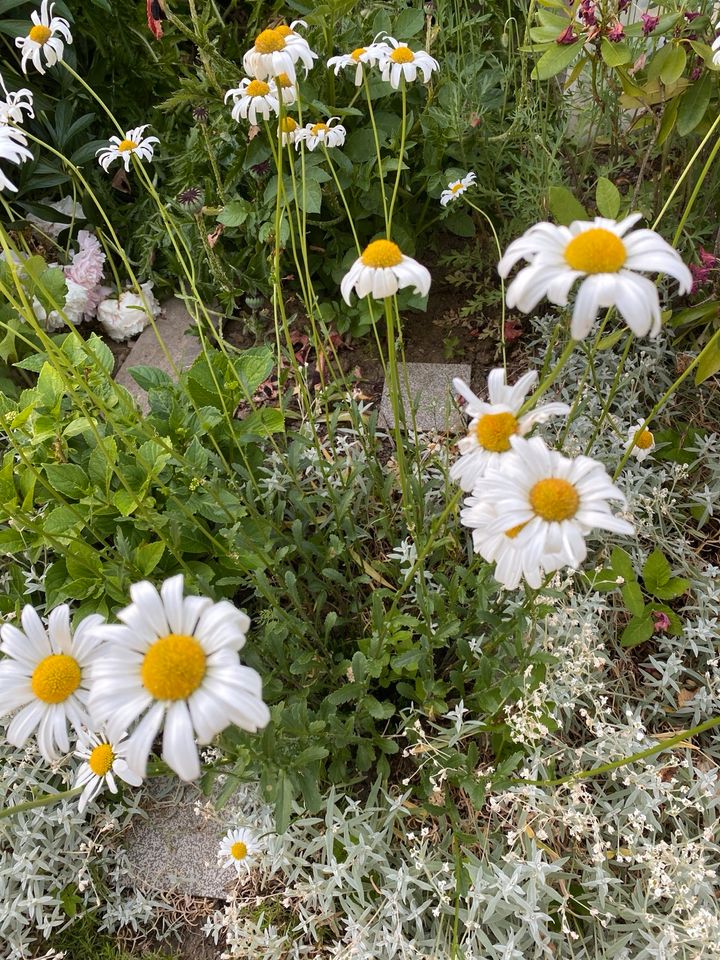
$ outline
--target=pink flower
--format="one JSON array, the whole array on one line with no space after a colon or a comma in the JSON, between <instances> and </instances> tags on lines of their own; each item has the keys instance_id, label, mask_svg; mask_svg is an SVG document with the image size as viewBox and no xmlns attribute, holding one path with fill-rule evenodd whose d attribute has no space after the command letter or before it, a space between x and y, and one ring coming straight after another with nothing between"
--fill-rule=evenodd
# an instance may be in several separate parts
<instances>
[{"instance_id":1,"label":"pink flower","mask_svg":"<svg viewBox=\"0 0 720 960\"><path fill-rule=\"evenodd\" d=\"M643 33L646 37L655 29L659 22L660 18L659 16L654 16L646 13L642 13L641 18L643 25Z\"/></svg>"},{"instance_id":2,"label":"pink flower","mask_svg":"<svg viewBox=\"0 0 720 960\"><path fill-rule=\"evenodd\" d=\"M88 231L82 229L78 234L78 251L73 255L72 263L65 268L65 277L86 288L90 291L98 285L103 276L104 264L106 257L96 236Z\"/></svg>"},{"instance_id":3,"label":"pink flower","mask_svg":"<svg viewBox=\"0 0 720 960\"><path fill-rule=\"evenodd\" d=\"M575 43L578 38L574 32L571 23L555 40L556 43L562 45L569 45Z\"/></svg>"},{"instance_id":4,"label":"pink flower","mask_svg":"<svg viewBox=\"0 0 720 960\"><path fill-rule=\"evenodd\" d=\"M590 0L582 0L578 14L579 18L588 26L594 26L597 22L595 14L595 4Z\"/></svg>"},{"instance_id":5,"label":"pink flower","mask_svg":"<svg viewBox=\"0 0 720 960\"><path fill-rule=\"evenodd\" d=\"M653 620L653 624L655 632L666 632L670 626L670 620L667 614L662 611L652 611Z\"/></svg>"},{"instance_id":6,"label":"pink flower","mask_svg":"<svg viewBox=\"0 0 720 960\"><path fill-rule=\"evenodd\" d=\"M690 292L692 294L697 292L702 287L707 285L709 281L710 267L705 266L701 266L694 264L690 264L689 267L693 280Z\"/></svg>"},{"instance_id":7,"label":"pink flower","mask_svg":"<svg viewBox=\"0 0 720 960\"><path fill-rule=\"evenodd\" d=\"M700 247L699 252L700 261L704 267L712 268L718 265L719 258L713 254Z\"/></svg>"},{"instance_id":8,"label":"pink flower","mask_svg":"<svg viewBox=\"0 0 720 960\"><path fill-rule=\"evenodd\" d=\"M624 37L624 30L622 25L617 21L609 31L608 30L607 36L608 40L612 42L617 42L621 41Z\"/></svg>"}]
</instances>

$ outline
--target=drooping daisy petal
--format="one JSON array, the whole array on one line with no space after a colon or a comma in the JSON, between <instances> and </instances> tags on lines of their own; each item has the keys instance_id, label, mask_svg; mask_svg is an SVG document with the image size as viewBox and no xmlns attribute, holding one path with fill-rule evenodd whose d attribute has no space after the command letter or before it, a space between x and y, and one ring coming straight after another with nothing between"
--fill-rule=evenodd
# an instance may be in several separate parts
<instances>
[{"instance_id":1,"label":"drooping daisy petal","mask_svg":"<svg viewBox=\"0 0 720 960\"><path fill-rule=\"evenodd\" d=\"M443 191L440 198L440 202L443 207L447 206L451 201L460 196L476 183L476 174L471 171L464 177L459 180L450 182L447 189Z\"/></svg>"},{"instance_id":2,"label":"drooping daisy petal","mask_svg":"<svg viewBox=\"0 0 720 960\"><path fill-rule=\"evenodd\" d=\"M391 241L382 239L371 242L352 266L341 282L341 292L345 301L350 304L351 293L354 288L359 298L372 294L375 299L382 299L394 295L398 289L409 286L414 288L415 292L426 297L432 284L429 271L415 260L402 254L400 248Z\"/></svg>"},{"instance_id":3,"label":"drooping daisy petal","mask_svg":"<svg viewBox=\"0 0 720 960\"><path fill-rule=\"evenodd\" d=\"M116 776L131 786L140 786L143 778L129 769L125 756L127 745L123 736L114 741L104 734L98 734L87 731L82 733L78 742L75 756L84 761L80 766L76 774L75 787L84 787L79 802L79 812L83 812L91 801L106 787L112 793L117 793Z\"/></svg>"},{"instance_id":4,"label":"drooping daisy petal","mask_svg":"<svg viewBox=\"0 0 720 960\"><path fill-rule=\"evenodd\" d=\"M254 79L244 78L238 88L229 89L225 96L225 103L232 97L233 103L231 114L232 118L237 122L241 119L246 119L253 125L258 123L258 116L265 120L269 119L271 114L280 115L280 103L276 87L272 88L269 83L262 79Z\"/></svg>"},{"instance_id":5,"label":"drooping daisy petal","mask_svg":"<svg viewBox=\"0 0 720 960\"><path fill-rule=\"evenodd\" d=\"M42 0L40 12L34 10L31 16L32 24L27 35L16 37L15 43L22 53L21 64L23 72L27 73L27 65L30 60L37 71L44 75L43 55L47 66L52 66L63 60L64 43L72 44L72 37L68 21L61 17L53 16L54 4L46 0Z\"/></svg>"},{"instance_id":6,"label":"drooping daisy petal","mask_svg":"<svg viewBox=\"0 0 720 960\"><path fill-rule=\"evenodd\" d=\"M418 70L422 74L423 82L428 83L431 77L432 72L439 68L439 63L424 50L412 51L406 44L391 37L386 37L387 49L382 52L379 58L382 79L389 82L394 89L398 89L402 80L406 82L412 82L416 81Z\"/></svg>"},{"instance_id":7,"label":"drooping daisy petal","mask_svg":"<svg viewBox=\"0 0 720 960\"><path fill-rule=\"evenodd\" d=\"M310 152L322 145L329 148L339 147L344 144L346 136L346 128L338 122L333 127L333 121L338 121L339 117L331 117L327 121L307 125L297 131L295 139L296 150L302 142Z\"/></svg>"},{"instance_id":8,"label":"drooping daisy petal","mask_svg":"<svg viewBox=\"0 0 720 960\"><path fill-rule=\"evenodd\" d=\"M127 172L130 168L131 157L134 153L141 160L152 161L154 152L154 144L161 142L157 137L151 137L143 138L143 133L149 124L145 124L127 131L122 140L117 136L110 136L107 147L101 148L95 153L100 164L106 172L110 165L117 159L121 159Z\"/></svg>"},{"instance_id":9,"label":"drooping daisy petal","mask_svg":"<svg viewBox=\"0 0 720 960\"><path fill-rule=\"evenodd\" d=\"M519 260L526 259L529 264L521 269L507 290L507 305L528 313L545 297L559 306L567 305L569 291L577 279L581 281L575 300L570 334L575 341L588 336L599 309L614 306L637 336L658 336L661 320L658 294L656 285L638 272L665 273L677 279L680 294L689 292L692 285L691 273L676 251L654 231L646 229L631 231L641 214L632 214L619 222L599 217L592 221L575 221L568 227L542 223L533 226L520 238L512 242L498 264L499 275L506 277Z\"/></svg>"},{"instance_id":10,"label":"drooping daisy petal","mask_svg":"<svg viewBox=\"0 0 720 960\"><path fill-rule=\"evenodd\" d=\"M117 615L124 625L105 625L96 627L97 636L105 642L105 655L94 671L89 706L98 723L105 723L110 736L115 738L128 728L126 760L131 770L143 777L154 739L163 727L163 758L180 777L189 781L201 775L196 741L205 742L232 723L254 733L269 723L269 712L261 697L261 679L254 670L241 664L237 652L244 646L249 619L226 600L215 604L205 598L185 597L181 574L165 582L160 591L146 581L131 587L132 603Z\"/></svg>"}]
</instances>

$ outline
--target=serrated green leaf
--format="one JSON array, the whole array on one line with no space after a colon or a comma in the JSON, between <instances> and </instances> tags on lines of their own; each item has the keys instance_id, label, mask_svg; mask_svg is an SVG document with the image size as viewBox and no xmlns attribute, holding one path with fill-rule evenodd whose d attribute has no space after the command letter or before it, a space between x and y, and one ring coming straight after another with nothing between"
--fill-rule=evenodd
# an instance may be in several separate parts
<instances>
[{"instance_id":1,"label":"serrated green leaf","mask_svg":"<svg viewBox=\"0 0 720 960\"><path fill-rule=\"evenodd\" d=\"M74 464L68 463L64 464L46 464L44 470L51 487L66 497L76 500L80 499L86 494L88 485L88 476L82 468Z\"/></svg>"},{"instance_id":2,"label":"serrated green leaf","mask_svg":"<svg viewBox=\"0 0 720 960\"><path fill-rule=\"evenodd\" d=\"M635 617L626 625L621 636L621 645L626 648L632 648L651 639L654 632L654 623L649 612L642 617Z\"/></svg>"},{"instance_id":3,"label":"serrated green leaf","mask_svg":"<svg viewBox=\"0 0 720 960\"><path fill-rule=\"evenodd\" d=\"M402 11L395 20L393 36L401 40L406 40L418 34L423 28L425 24L425 16L422 10L409 8Z\"/></svg>"},{"instance_id":4,"label":"serrated green leaf","mask_svg":"<svg viewBox=\"0 0 720 960\"><path fill-rule=\"evenodd\" d=\"M651 593L655 594L656 589L663 586L669 582L671 577L671 567L669 562L661 550L656 548L650 553L645 562L642 569L642 575L645 587Z\"/></svg>"},{"instance_id":5,"label":"serrated green leaf","mask_svg":"<svg viewBox=\"0 0 720 960\"><path fill-rule=\"evenodd\" d=\"M641 588L636 580L625 581L621 588L623 600L628 611L636 617L642 616L645 610L645 605Z\"/></svg>"},{"instance_id":6,"label":"serrated green leaf","mask_svg":"<svg viewBox=\"0 0 720 960\"><path fill-rule=\"evenodd\" d=\"M690 581L684 578L676 577L670 579L668 582L661 586L656 587L652 592L657 598L664 600L669 600L678 598L687 592L690 586Z\"/></svg>"},{"instance_id":7,"label":"serrated green leaf","mask_svg":"<svg viewBox=\"0 0 720 960\"><path fill-rule=\"evenodd\" d=\"M622 577L626 581L633 581L637 579L634 570L632 560L628 553L620 547L614 547L611 552L611 566L617 575Z\"/></svg>"}]
</instances>

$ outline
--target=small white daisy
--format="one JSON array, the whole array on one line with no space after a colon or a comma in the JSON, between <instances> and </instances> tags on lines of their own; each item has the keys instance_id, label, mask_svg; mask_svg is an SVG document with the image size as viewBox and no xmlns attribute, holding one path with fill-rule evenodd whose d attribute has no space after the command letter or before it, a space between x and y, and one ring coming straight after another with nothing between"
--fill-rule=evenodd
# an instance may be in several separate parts
<instances>
[{"instance_id":1,"label":"small white daisy","mask_svg":"<svg viewBox=\"0 0 720 960\"><path fill-rule=\"evenodd\" d=\"M312 51L306 39L297 31L297 27L302 27L307 29L307 23L303 20L294 20L289 26L284 23L279 24L273 29L282 36L285 41L287 46L294 52L296 59L301 61L305 67L307 73L314 65L314 60L318 59L318 55Z\"/></svg>"},{"instance_id":2,"label":"small white daisy","mask_svg":"<svg viewBox=\"0 0 720 960\"><path fill-rule=\"evenodd\" d=\"M153 161L154 144L161 142L155 136L143 138L143 134L149 123L127 131L122 140L117 136L110 137L108 147L100 148L96 153L100 164L106 172L110 165L117 159L121 159L127 172L130 168L131 156L135 154L142 160Z\"/></svg>"},{"instance_id":3,"label":"small white daisy","mask_svg":"<svg viewBox=\"0 0 720 960\"><path fill-rule=\"evenodd\" d=\"M6 125L11 122L17 124L23 124L23 110L30 118L34 118L33 103L33 94L29 89L23 88L9 93L1 73L0 76L0 84L5 98L0 100L0 125Z\"/></svg>"},{"instance_id":4,"label":"small white daisy","mask_svg":"<svg viewBox=\"0 0 720 960\"><path fill-rule=\"evenodd\" d=\"M483 527L486 537L512 533L515 549L528 553L523 560L524 569L534 570L538 565L548 568L545 558L562 555L566 564L577 569L585 559L587 554L585 539L595 527L621 534L634 534L632 525L611 512L608 500L624 501L624 496L614 485L601 464L583 455L570 460L557 451L550 450L539 436L528 440L514 435L511 440L513 451L504 456L499 466L490 470L476 482L473 493L478 502L492 504L497 516Z\"/></svg>"},{"instance_id":5,"label":"small white daisy","mask_svg":"<svg viewBox=\"0 0 720 960\"><path fill-rule=\"evenodd\" d=\"M253 733L267 725L271 715L262 699L261 678L255 670L241 664L237 653L244 645L250 620L229 601L214 603L208 598L183 595L183 575L177 575L165 581L160 592L146 580L130 587L132 603L117 614L123 624L95 626L95 635L106 644L102 658L94 670L90 707L97 724L105 723L109 737L114 741L138 719L127 741L126 758L131 769L143 777L155 738L163 725L163 759L182 779L192 780L200 777L200 764L195 739L205 745L231 723Z\"/></svg>"},{"instance_id":6,"label":"small white daisy","mask_svg":"<svg viewBox=\"0 0 720 960\"><path fill-rule=\"evenodd\" d=\"M83 787L79 802L79 812L83 812L91 801L105 788L115 795L118 790L115 777L132 786L140 786L143 781L142 777L130 770L125 758L126 744L123 736L114 742L106 736L89 732L81 734L74 756L84 761L78 769L74 787Z\"/></svg>"},{"instance_id":7,"label":"small white daisy","mask_svg":"<svg viewBox=\"0 0 720 960\"><path fill-rule=\"evenodd\" d=\"M656 445L653 433L647 428L643 428L644 420L640 419L636 425L630 427L628 434L628 438L624 445L625 451L631 450L634 457L641 462L651 455Z\"/></svg>"},{"instance_id":8,"label":"small white daisy","mask_svg":"<svg viewBox=\"0 0 720 960\"><path fill-rule=\"evenodd\" d=\"M431 276L428 270L415 260L402 254L398 245L388 240L380 239L371 242L351 267L341 282L341 293L346 303L351 304L351 293L354 288L358 297L362 298L370 294L378 300L394 295L400 288L412 286L417 294L427 297L431 283Z\"/></svg>"},{"instance_id":9,"label":"small white daisy","mask_svg":"<svg viewBox=\"0 0 720 960\"><path fill-rule=\"evenodd\" d=\"M278 126L278 132L281 137L281 141L283 146L294 144L297 138L299 130L298 123L291 117L286 115L282 117Z\"/></svg>"},{"instance_id":10,"label":"small white daisy","mask_svg":"<svg viewBox=\"0 0 720 960\"><path fill-rule=\"evenodd\" d=\"M297 149L300 143L304 143L309 151L313 151L320 145L330 148L338 147L344 144L346 136L346 128L338 122L334 127L332 121L338 121L339 117L330 117L328 121L309 124L297 132L295 143Z\"/></svg>"},{"instance_id":11,"label":"small white daisy","mask_svg":"<svg viewBox=\"0 0 720 960\"><path fill-rule=\"evenodd\" d=\"M407 82L414 82L417 77L418 69L422 74L424 83L429 82L432 72L439 68L438 62L423 50L413 51L405 44L391 37L385 37L394 50L389 48L381 53L379 63L382 73L382 79L389 82L394 89L398 89L402 78Z\"/></svg>"},{"instance_id":12,"label":"small white daisy","mask_svg":"<svg viewBox=\"0 0 720 960\"><path fill-rule=\"evenodd\" d=\"M271 79L271 85L274 92L278 99L282 99L282 102L287 106L293 105L297 99L297 90L295 84L287 75L283 73Z\"/></svg>"},{"instance_id":13,"label":"small white daisy","mask_svg":"<svg viewBox=\"0 0 720 960\"><path fill-rule=\"evenodd\" d=\"M278 95L265 80L244 78L238 88L228 90L225 96L225 102L232 98L234 103L230 114L234 120L246 119L253 125L257 124L259 114L264 120L268 120L271 114L280 115L280 105Z\"/></svg>"},{"instance_id":14,"label":"small white daisy","mask_svg":"<svg viewBox=\"0 0 720 960\"><path fill-rule=\"evenodd\" d=\"M244 828L230 829L220 844L218 854L218 864L225 866L233 866L239 874L250 868L253 857L259 852L260 846L255 835L251 830Z\"/></svg>"},{"instance_id":15,"label":"small white daisy","mask_svg":"<svg viewBox=\"0 0 720 960\"><path fill-rule=\"evenodd\" d=\"M520 417L519 413L527 395L537 381L537 372L531 371L522 376L514 386L506 385L504 369L492 369L488 377L488 402L481 401L460 378L453 378L453 388L467 401L463 412L471 418L468 435L457 442L461 455L450 468L450 476L465 491L472 491L476 481L491 467L499 466L501 459L511 451L510 437L526 435L538 423L542 423L554 416L566 415L570 409L565 403L555 402L539 406Z\"/></svg>"},{"instance_id":16,"label":"small white daisy","mask_svg":"<svg viewBox=\"0 0 720 960\"><path fill-rule=\"evenodd\" d=\"M16 37L15 42L22 54L21 65L23 72L27 73L27 64L30 60L37 71L43 74L45 73L42 62L42 55L44 54L46 65L50 67L63 60L64 42L69 44L73 42L68 21L61 17L53 17L54 4L46 0L42 0L40 12L34 11L31 15L33 25L26 37Z\"/></svg>"},{"instance_id":17,"label":"small white daisy","mask_svg":"<svg viewBox=\"0 0 720 960\"><path fill-rule=\"evenodd\" d=\"M0 125L0 159L18 165L34 157L27 146L27 140L23 132L16 128L6 125ZM5 189L16 191L17 188L0 169L0 192Z\"/></svg>"},{"instance_id":18,"label":"small white daisy","mask_svg":"<svg viewBox=\"0 0 720 960\"><path fill-rule=\"evenodd\" d=\"M327 62L327 67L333 67L336 77L344 67L355 67L354 83L356 87L363 83L363 65L374 66L385 56L389 56L391 52L389 45L383 42L374 42L365 47L358 47L350 53L336 56L329 58Z\"/></svg>"},{"instance_id":19,"label":"small white daisy","mask_svg":"<svg viewBox=\"0 0 720 960\"><path fill-rule=\"evenodd\" d=\"M498 266L498 271L504 279L521 258L528 261L508 287L506 304L528 314L545 295L554 305L567 306L570 289L577 280L582 278L575 302L570 330L572 339L581 340L587 336L600 309L614 305L635 335L656 337L660 330L661 318L657 287L652 281L636 272L666 273L678 280L680 294L689 292L692 285L691 273L678 254L660 235L648 228L627 233L642 216L637 212L619 222L598 217L593 221L575 221L568 227L545 222L534 225L521 237L511 243Z\"/></svg>"},{"instance_id":20,"label":"small white daisy","mask_svg":"<svg viewBox=\"0 0 720 960\"><path fill-rule=\"evenodd\" d=\"M50 611L47 629L32 606L26 604L21 615L22 631L11 624L4 624L0 630L0 650L5 656L0 662L0 716L15 713L5 733L8 741L20 749L36 731L39 750L46 761L51 763L70 750L67 725L69 721L78 733L91 724L87 708L91 670L98 660L99 644L94 631L102 621L102 616L94 615L84 618L73 633L70 627L69 607L64 604Z\"/></svg>"},{"instance_id":21,"label":"small white daisy","mask_svg":"<svg viewBox=\"0 0 720 960\"><path fill-rule=\"evenodd\" d=\"M440 202L443 207L447 206L452 200L461 195L470 187L476 183L476 174L471 171L466 176L459 180L450 182L447 189L443 191L440 198Z\"/></svg>"},{"instance_id":22,"label":"small white daisy","mask_svg":"<svg viewBox=\"0 0 720 960\"><path fill-rule=\"evenodd\" d=\"M285 73L294 84L296 80L296 62L300 61L305 66L306 72L313 67L313 60L318 56L310 50L308 42L288 26L282 26L278 28L264 30L257 36L253 47L243 56L243 66L246 72L261 80L275 77Z\"/></svg>"},{"instance_id":23,"label":"small white daisy","mask_svg":"<svg viewBox=\"0 0 720 960\"><path fill-rule=\"evenodd\" d=\"M531 551L516 548L516 539L522 525L497 533L488 533L488 528L495 524L497 513L493 503L483 498L469 496L464 502L460 515L461 523L472 530L474 550L490 563L495 563L494 578L508 589L516 589L523 579L534 589L539 589L542 585L545 574L561 568L568 563L563 553L534 555Z\"/></svg>"}]
</instances>

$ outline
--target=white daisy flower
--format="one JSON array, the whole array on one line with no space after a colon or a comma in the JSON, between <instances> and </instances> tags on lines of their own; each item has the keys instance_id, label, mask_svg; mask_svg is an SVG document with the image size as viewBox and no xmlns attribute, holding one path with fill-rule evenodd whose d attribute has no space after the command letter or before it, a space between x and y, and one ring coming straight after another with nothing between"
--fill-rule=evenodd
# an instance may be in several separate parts
<instances>
[{"instance_id":1,"label":"white daisy flower","mask_svg":"<svg viewBox=\"0 0 720 960\"><path fill-rule=\"evenodd\" d=\"M79 802L79 812L83 812L91 801L97 797L100 792L106 788L114 795L118 792L116 777L132 786L140 786L143 781L142 777L130 770L125 758L126 743L123 737L114 742L106 736L89 732L81 735L74 755L84 761L78 769L74 787L83 787Z\"/></svg>"},{"instance_id":2,"label":"white daisy flower","mask_svg":"<svg viewBox=\"0 0 720 960\"><path fill-rule=\"evenodd\" d=\"M143 138L143 134L149 123L127 131L122 140L117 136L110 137L108 147L100 148L96 153L100 164L106 172L110 165L118 158L122 160L126 171L130 170L131 155L135 154L142 160L153 161L154 144L161 142L155 136Z\"/></svg>"},{"instance_id":3,"label":"white daisy flower","mask_svg":"<svg viewBox=\"0 0 720 960\"><path fill-rule=\"evenodd\" d=\"M350 304L351 290L355 289L358 297L362 298L370 294L378 300L394 295L400 288L412 286L417 294L427 297L431 283L431 276L428 270L415 260L404 255L397 244L384 238L370 243L352 266L341 282L341 292L345 301Z\"/></svg>"},{"instance_id":4,"label":"white daisy flower","mask_svg":"<svg viewBox=\"0 0 720 960\"><path fill-rule=\"evenodd\" d=\"M423 82L429 82L432 72L439 68L439 63L424 50L412 51L407 45L391 37L385 37L394 50L389 48L382 52L379 62L382 73L382 79L389 82L394 89L398 89L402 78L407 82L415 82L418 70L423 74Z\"/></svg>"},{"instance_id":5,"label":"white daisy flower","mask_svg":"<svg viewBox=\"0 0 720 960\"><path fill-rule=\"evenodd\" d=\"M282 117L278 126L278 132L281 137L281 141L283 146L295 143L299 132L298 123L291 117L286 115Z\"/></svg>"},{"instance_id":6,"label":"white daisy flower","mask_svg":"<svg viewBox=\"0 0 720 960\"><path fill-rule=\"evenodd\" d=\"M344 145L346 134L346 128L338 122L334 127L332 121L338 121L339 117L330 117L327 122L320 122L308 125L297 132L295 143L297 149L300 143L304 143L309 151L313 151L319 146L324 144L328 149Z\"/></svg>"},{"instance_id":7,"label":"white daisy flower","mask_svg":"<svg viewBox=\"0 0 720 960\"><path fill-rule=\"evenodd\" d=\"M492 504L496 513L496 518L483 526L484 533L488 538L504 533L514 541L515 549L525 551L527 555L522 560L524 569L531 570L539 566L549 569L547 558L562 555L565 564L577 569L584 561L587 553L585 539L595 527L621 534L634 534L633 525L611 513L608 500L624 501L624 495L614 486L601 463L584 456L569 460L557 451L550 450L539 436L528 440L514 435L511 442L513 450L502 459L500 466L490 470L476 482L473 493L477 501Z\"/></svg>"},{"instance_id":8,"label":"white daisy flower","mask_svg":"<svg viewBox=\"0 0 720 960\"><path fill-rule=\"evenodd\" d=\"M298 33L296 28L301 26L307 30L307 23L303 20L294 20L289 26L283 22L275 27L275 31L281 35L289 48L295 52L296 60L300 60L306 68L306 74L314 65L314 60L318 59L318 55L312 51L307 41L302 35Z\"/></svg>"},{"instance_id":9,"label":"white daisy flower","mask_svg":"<svg viewBox=\"0 0 720 960\"><path fill-rule=\"evenodd\" d=\"M522 376L514 386L507 385L504 369L492 369L488 377L488 402L481 401L460 378L453 378L453 388L467 401L463 412L471 418L467 435L457 443L461 455L450 468L450 477L465 491L472 491L476 481L492 467L501 466L501 461L511 450L510 437L526 435L538 423L543 423L551 417L569 414L569 405L557 402L542 405L521 416L520 411L527 395L537 382L538 376L534 370Z\"/></svg>"},{"instance_id":10,"label":"white daisy flower","mask_svg":"<svg viewBox=\"0 0 720 960\"><path fill-rule=\"evenodd\" d=\"M229 601L214 603L208 598L183 595L183 575L166 580L159 593L153 585L146 581L131 586L132 603L117 614L122 624L96 626L95 635L106 644L102 659L94 669L90 708L98 723L104 722L109 736L114 741L138 719L127 741L126 758L131 769L143 777L155 738L163 725L163 760L184 780L197 779L201 771L195 739L205 745L231 723L252 733L266 726L271 716L261 697L261 678L255 670L241 664L237 653L244 645L250 620Z\"/></svg>"},{"instance_id":11,"label":"white daisy flower","mask_svg":"<svg viewBox=\"0 0 720 960\"><path fill-rule=\"evenodd\" d=\"M271 86L278 100L282 99L282 102L287 106L293 105L297 99L297 90L293 81L289 78L287 74L283 73L271 79Z\"/></svg>"},{"instance_id":12,"label":"white daisy flower","mask_svg":"<svg viewBox=\"0 0 720 960\"><path fill-rule=\"evenodd\" d=\"M464 502L460 515L461 523L472 530L474 550L490 563L495 563L494 578L508 589L516 589L524 578L532 589L539 589L542 585L545 574L561 568L567 564L566 558L562 552L558 553L537 555L525 549L517 549L516 539L522 525L497 533L488 533L488 529L497 519L497 512L493 504L485 499L475 496L469 496Z\"/></svg>"},{"instance_id":13,"label":"white daisy flower","mask_svg":"<svg viewBox=\"0 0 720 960\"><path fill-rule=\"evenodd\" d=\"M23 132L16 128L6 125L0 125L0 159L18 165L34 157L27 146L27 140ZM17 188L0 169L0 191L7 189L17 192Z\"/></svg>"},{"instance_id":14,"label":"white daisy flower","mask_svg":"<svg viewBox=\"0 0 720 960\"><path fill-rule=\"evenodd\" d=\"M225 96L225 102L232 98L234 102L231 112L232 118L238 122L241 118L246 119L253 125L258 124L258 113L264 120L268 120L271 114L280 115L280 105L278 96L264 80L244 78L238 88L228 90Z\"/></svg>"},{"instance_id":15,"label":"white daisy flower","mask_svg":"<svg viewBox=\"0 0 720 960\"><path fill-rule=\"evenodd\" d=\"M676 251L653 230L643 229L627 233L642 216L637 212L619 222L598 217L593 222L575 221L568 227L545 222L534 225L521 237L511 243L497 267L503 279L520 259L528 261L507 289L507 305L529 313L545 295L554 304L566 307L570 289L576 280L583 278L576 297L571 324L571 338L579 341L587 336L600 309L614 305L635 335L656 337L660 330L661 318L657 287L652 281L636 272L666 273L678 280L680 294L690 292L693 276Z\"/></svg>"},{"instance_id":16,"label":"white daisy flower","mask_svg":"<svg viewBox=\"0 0 720 960\"><path fill-rule=\"evenodd\" d=\"M33 103L33 94L27 87L9 93L1 73L0 76L0 84L5 98L0 100L0 125L5 125L9 123L22 124L24 119L22 111L26 111L29 118L34 118Z\"/></svg>"},{"instance_id":17,"label":"white daisy flower","mask_svg":"<svg viewBox=\"0 0 720 960\"><path fill-rule=\"evenodd\" d=\"M4 624L0 630L0 650L5 656L0 662L0 716L15 713L5 733L8 741L20 749L36 731L39 750L46 761L51 763L70 750L67 726L68 720L77 732L91 725L87 709L90 671L98 661L99 643L94 632L103 619L95 614L82 620L73 633L70 627L69 607L64 604L49 612L47 630L33 606L25 605L21 615L22 631L11 624Z\"/></svg>"},{"instance_id":18,"label":"white daisy flower","mask_svg":"<svg viewBox=\"0 0 720 960\"><path fill-rule=\"evenodd\" d=\"M470 187L476 183L476 174L471 171L466 176L459 180L450 182L447 189L443 191L440 198L440 202L443 207L447 206L452 200L461 195Z\"/></svg>"},{"instance_id":19,"label":"white daisy flower","mask_svg":"<svg viewBox=\"0 0 720 960\"><path fill-rule=\"evenodd\" d=\"M21 50L22 56L21 65L23 72L27 73L27 63L29 59L39 73L44 74L42 55L44 54L46 65L50 67L63 60L64 43L72 44L72 37L68 21L61 17L53 17L54 4L46 0L42 0L40 12L35 11L31 14L32 26L27 36L15 38L16 46Z\"/></svg>"},{"instance_id":20,"label":"white daisy flower","mask_svg":"<svg viewBox=\"0 0 720 960\"><path fill-rule=\"evenodd\" d=\"M285 25L278 28L264 30L256 38L254 46L243 56L243 66L245 71L262 81L285 73L294 84L296 80L296 62L300 61L306 67L306 72L313 67L313 60L318 56L311 51L307 42L291 28Z\"/></svg>"},{"instance_id":21,"label":"white daisy flower","mask_svg":"<svg viewBox=\"0 0 720 960\"><path fill-rule=\"evenodd\" d=\"M251 830L244 828L230 829L220 844L218 854L218 863L223 866L233 866L239 874L249 867L254 856L259 851L260 846L255 835Z\"/></svg>"},{"instance_id":22,"label":"white daisy flower","mask_svg":"<svg viewBox=\"0 0 720 960\"><path fill-rule=\"evenodd\" d=\"M630 427L628 434L628 438L624 445L624 451L632 450L632 454L637 460L641 462L651 455L656 446L654 435L648 428L643 428L644 420L639 419L636 425Z\"/></svg>"},{"instance_id":23,"label":"white daisy flower","mask_svg":"<svg viewBox=\"0 0 720 960\"><path fill-rule=\"evenodd\" d=\"M336 77L344 67L355 67L354 81L355 87L363 84L363 65L376 66L384 56L389 56L392 51L388 44L381 42L374 42L366 47L358 47L350 53L336 56L329 58L327 62L327 67L333 67Z\"/></svg>"}]
</instances>

